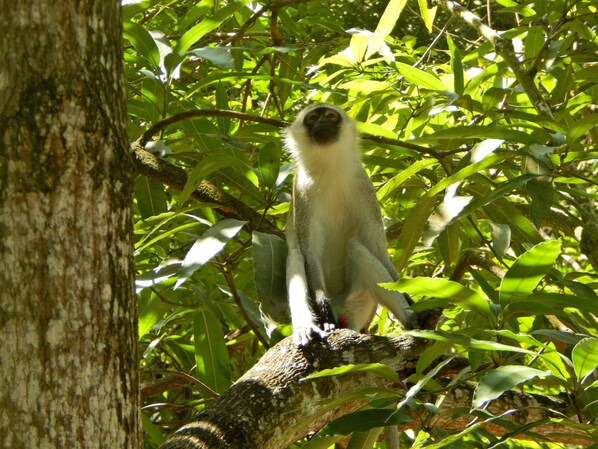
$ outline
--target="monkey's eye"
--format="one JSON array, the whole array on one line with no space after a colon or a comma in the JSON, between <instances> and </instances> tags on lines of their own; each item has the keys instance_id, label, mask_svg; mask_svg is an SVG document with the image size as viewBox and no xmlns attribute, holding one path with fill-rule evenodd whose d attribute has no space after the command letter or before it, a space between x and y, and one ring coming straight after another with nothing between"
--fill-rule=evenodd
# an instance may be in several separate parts
<instances>
[{"instance_id":1,"label":"monkey's eye","mask_svg":"<svg viewBox=\"0 0 598 449\"><path fill-rule=\"evenodd\" d=\"M340 120L340 116L336 111L329 109L325 111L325 115L327 119L331 121L335 121L335 122Z\"/></svg>"},{"instance_id":2,"label":"monkey's eye","mask_svg":"<svg viewBox=\"0 0 598 449\"><path fill-rule=\"evenodd\" d=\"M320 114L318 112L314 111L307 114L304 120L304 123L308 124L312 125L311 124L315 123L318 119Z\"/></svg>"}]
</instances>

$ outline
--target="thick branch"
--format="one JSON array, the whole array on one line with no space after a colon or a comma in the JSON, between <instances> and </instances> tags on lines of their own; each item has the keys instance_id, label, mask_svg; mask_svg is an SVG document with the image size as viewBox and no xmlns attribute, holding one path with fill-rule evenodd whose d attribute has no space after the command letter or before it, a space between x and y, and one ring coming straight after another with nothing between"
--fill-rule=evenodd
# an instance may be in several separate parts
<instances>
[{"instance_id":1,"label":"thick branch","mask_svg":"<svg viewBox=\"0 0 598 449\"><path fill-rule=\"evenodd\" d=\"M263 358L212 405L198 414L194 421L180 428L160 449L275 449L282 448L333 420L362 406L360 402L347 403L341 407L329 405L331 400L367 387L389 385L374 374L356 373L341 376L304 380L307 375L316 371L351 363L383 363L394 368L403 379L412 374L416 363L427 343L423 340L415 340L409 337L388 338L358 334L348 330L333 332L325 343L315 343L302 351L295 346L289 337L268 351ZM549 410L574 417L574 410L566 403L519 393L512 392L491 403L490 411L496 414L512 409L523 409L504 418L518 424L524 424L549 418ZM456 408L468 410L471 406L472 386L466 385L447 392L442 406L432 420L439 430L461 430L475 418L466 413L455 416ZM534 429L538 434L554 431L577 433L563 424L558 428L548 422L547 426ZM509 431L497 425L489 425L486 429L498 435ZM414 428L421 427L421 421L417 418L410 426ZM424 401L434 402L435 398L430 394ZM417 413L422 416L426 413L422 410ZM553 441L560 439L551 435Z\"/></svg>"},{"instance_id":2,"label":"thick branch","mask_svg":"<svg viewBox=\"0 0 598 449\"><path fill-rule=\"evenodd\" d=\"M220 213L224 216L248 221L250 229L275 234L282 235L281 231L273 224L263 219L261 215L245 204L231 195L221 190L207 180L203 180L196 191L192 192L191 196L200 201L214 204ZM161 183L176 190L182 190L188 179L187 173L182 169L154 155L143 148L140 141L135 141L131 147L133 160L138 172L157 182Z\"/></svg>"},{"instance_id":3,"label":"thick branch","mask_svg":"<svg viewBox=\"0 0 598 449\"><path fill-rule=\"evenodd\" d=\"M480 36L481 36L493 45L497 53L504 59L527 94L534 107L539 115L553 118L549 105L544 100L534 82L516 56L512 42L501 37L495 30L484 24L482 20L470 11L458 3L448 0L434 0L435 4L439 5L450 12L454 15L459 17L476 30Z\"/></svg>"}]
</instances>

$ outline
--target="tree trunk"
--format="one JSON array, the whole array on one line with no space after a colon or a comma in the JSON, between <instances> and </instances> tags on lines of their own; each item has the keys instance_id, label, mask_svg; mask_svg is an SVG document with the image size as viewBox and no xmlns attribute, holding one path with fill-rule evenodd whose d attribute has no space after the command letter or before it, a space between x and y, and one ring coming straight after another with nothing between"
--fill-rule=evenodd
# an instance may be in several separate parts
<instances>
[{"instance_id":1,"label":"tree trunk","mask_svg":"<svg viewBox=\"0 0 598 449\"><path fill-rule=\"evenodd\" d=\"M392 387L387 380L370 373L347 373L340 376L304 379L310 373L352 363L382 363L393 368L403 380L413 373L426 343L423 339L414 340L408 337L392 338L363 335L344 329L331 334L325 343L314 343L304 349L298 349L289 337L272 348L224 394L168 439L160 449L283 449L291 443L319 429L334 419L356 410L365 403L357 399L339 404L338 399L365 388L378 387ZM587 443L582 432L575 429L576 409L567 401L510 391L491 403L488 410L496 416L514 408L520 411L505 414L504 419L488 419L479 423L487 431L496 435L505 435L511 432L514 437L527 438L513 429L537 423L533 430L537 435L548 435L551 440L582 444ZM471 384L462 384L446 390L444 399L436 414L431 417L422 405L415 413L409 406L403 409L412 413L413 421L399 427L400 430L417 429L427 425L431 434L439 434L448 430L459 431L475 422L476 413L470 413L473 388ZM423 402L435 403L438 393L419 392L417 399ZM550 422L551 417L570 417L572 421Z\"/></svg>"},{"instance_id":2,"label":"tree trunk","mask_svg":"<svg viewBox=\"0 0 598 449\"><path fill-rule=\"evenodd\" d=\"M131 164L128 154L122 51L120 1L85 0L0 0L0 51L4 58L0 67L0 279L0 448L139 448L138 413L137 336L131 249Z\"/></svg>"}]
</instances>

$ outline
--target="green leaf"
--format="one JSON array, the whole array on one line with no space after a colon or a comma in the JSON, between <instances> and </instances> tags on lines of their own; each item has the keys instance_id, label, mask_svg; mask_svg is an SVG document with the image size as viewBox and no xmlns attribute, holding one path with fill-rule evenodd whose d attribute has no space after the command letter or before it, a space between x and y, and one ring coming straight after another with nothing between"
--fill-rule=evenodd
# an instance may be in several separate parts
<instances>
[{"instance_id":1,"label":"green leaf","mask_svg":"<svg viewBox=\"0 0 598 449\"><path fill-rule=\"evenodd\" d=\"M288 312L286 282L286 268L287 246L284 240L277 236L254 231L252 235L253 257L253 274L254 282L263 313L270 317L277 322L285 322Z\"/></svg>"},{"instance_id":2,"label":"green leaf","mask_svg":"<svg viewBox=\"0 0 598 449\"><path fill-rule=\"evenodd\" d=\"M390 0L387 5L382 15L374 33L374 35L369 38L367 51L365 55L366 60L370 58L370 56L379 51L386 38L392 31L399 17L407 2L407 0Z\"/></svg>"},{"instance_id":3,"label":"green leaf","mask_svg":"<svg viewBox=\"0 0 598 449\"><path fill-rule=\"evenodd\" d=\"M424 227L435 205L436 199L436 195L429 195L428 191L411 210L404 223L403 229L408 231L400 234L393 257L393 262L396 268L399 272L406 267L410 257L418 242L423 232Z\"/></svg>"},{"instance_id":4,"label":"green leaf","mask_svg":"<svg viewBox=\"0 0 598 449\"><path fill-rule=\"evenodd\" d=\"M158 215L167 211L167 201L164 186L144 176L140 175L135 179L134 186L135 196L140 213L143 219Z\"/></svg>"},{"instance_id":5,"label":"green leaf","mask_svg":"<svg viewBox=\"0 0 598 449\"><path fill-rule=\"evenodd\" d=\"M259 158L258 162L263 184L265 187L272 188L277 181L280 169L280 154L281 150L280 145L278 142L269 141L259 150Z\"/></svg>"},{"instance_id":6,"label":"green leaf","mask_svg":"<svg viewBox=\"0 0 598 449\"><path fill-rule=\"evenodd\" d=\"M362 372L372 373L392 382L400 383L401 380L393 369L386 365L379 363L374 363L370 364L349 364L330 369L325 369L309 375L304 378L309 379L336 376L349 373Z\"/></svg>"},{"instance_id":7,"label":"green leaf","mask_svg":"<svg viewBox=\"0 0 598 449\"><path fill-rule=\"evenodd\" d=\"M588 374L595 371L598 366L598 338L585 338L575 345L572 352L572 359L575 372L580 383L581 383Z\"/></svg>"},{"instance_id":8,"label":"green leaf","mask_svg":"<svg viewBox=\"0 0 598 449\"><path fill-rule=\"evenodd\" d=\"M179 287L185 280L221 251L229 240L233 238L241 229L246 222L232 219L224 219L215 224L200 237L196 241L186 255L179 272L179 278L174 288Z\"/></svg>"},{"instance_id":9,"label":"green leaf","mask_svg":"<svg viewBox=\"0 0 598 449\"><path fill-rule=\"evenodd\" d=\"M433 30L433 24L437 9L437 6L432 7L428 7L428 3L427 0L418 0L419 7L421 16L427 29L430 34Z\"/></svg>"},{"instance_id":10,"label":"green leaf","mask_svg":"<svg viewBox=\"0 0 598 449\"><path fill-rule=\"evenodd\" d=\"M491 341L474 339L468 336L462 334L450 333L442 331L420 330L405 331L405 334L420 338L422 338L449 343L456 346L461 346L467 349L474 349L484 351L489 351L512 352L527 354L535 354L534 352L517 346L513 346Z\"/></svg>"},{"instance_id":11,"label":"green leaf","mask_svg":"<svg viewBox=\"0 0 598 449\"><path fill-rule=\"evenodd\" d=\"M531 380L537 377L546 377L551 373L528 367L519 365L508 365L499 367L488 372L480 381L474 392L473 399L473 407L478 408L487 402L495 399L499 397L505 392L510 390L520 384Z\"/></svg>"},{"instance_id":12,"label":"green leaf","mask_svg":"<svg viewBox=\"0 0 598 449\"><path fill-rule=\"evenodd\" d=\"M490 310L489 304L484 298L474 291L456 282L441 278L418 277L411 279L402 279L394 283L388 284L382 284L382 286L389 289L403 292L415 296L423 296L445 300L445 302L455 304L464 309L475 311L491 322L494 321L494 316Z\"/></svg>"},{"instance_id":13,"label":"green leaf","mask_svg":"<svg viewBox=\"0 0 598 449\"><path fill-rule=\"evenodd\" d=\"M175 53L184 53L203 37L203 36L219 27L224 22L232 17L247 1L234 1L230 2L225 6L219 9L213 16L205 18L199 23L184 33L180 39L174 50Z\"/></svg>"},{"instance_id":14,"label":"green leaf","mask_svg":"<svg viewBox=\"0 0 598 449\"><path fill-rule=\"evenodd\" d=\"M205 309L201 309L196 315L193 323L194 327L194 339L196 370L198 379L217 393L223 393L231 385L231 374L229 357L221 323L212 313Z\"/></svg>"},{"instance_id":15,"label":"green leaf","mask_svg":"<svg viewBox=\"0 0 598 449\"><path fill-rule=\"evenodd\" d=\"M134 22L128 21L123 22L123 35L133 46L137 52L151 64L151 68L156 72L159 72L160 62L160 53L157 45L150 33L140 25Z\"/></svg>"},{"instance_id":16,"label":"green leaf","mask_svg":"<svg viewBox=\"0 0 598 449\"><path fill-rule=\"evenodd\" d=\"M501 283L499 295L499 300L500 304L503 309L515 299L526 297L531 294L542 278L549 272L560 252L560 241L556 240L550 240L538 244L516 259L505 275Z\"/></svg>"},{"instance_id":17,"label":"green leaf","mask_svg":"<svg viewBox=\"0 0 598 449\"><path fill-rule=\"evenodd\" d=\"M201 58L205 59L209 61L213 64L218 67L225 68L234 68L234 60L231 54L231 50L229 48L217 47L201 47L203 48L198 48L191 51L189 53Z\"/></svg>"},{"instance_id":18,"label":"green leaf","mask_svg":"<svg viewBox=\"0 0 598 449\"><path fill-rule=\"evenodd\" d=\"M464 90L464 74L462 61L460 56L459 51L449 34L446 35L448 45L451 55L451 68L453 72L453 76L454 90L457 94L462 95Z\"/></svg>"},{"instance_id":19,"label":"green leaf","mask_svg":"<svg viewBox=\"0 0 598 449\"><path fill-rule=\"evenodd\" d=\"M538 179L531 179L526 185L527 192L531 199L530 212L530 216L534 225L538 228L540 228L544 219L550 212L553 201L554 188L552 183L550 180Z\"/></svg>"},{"instance_id":20,"label":"green leaf","mask_svg":"<svg viewBox=\"0 0 598 449\"><path fill-rule=\"evenodd\" d=\"M396 62L395 64L401 75L408 81L421 87L432 90L441 91L447 91L449 90L440 79L433 75L421 70L400 62Z\"/></svg>"},{"instance_id":21,"label":"green leaf","mask_svg":"<svg viewBox=\"0 0 598 449\"><path fill-rule=\"evenodd\" d=\"M537 292L523 297L515 297L511 301L503 310L503 315L505 320L521 316L550 315L554 315L569 318L569 314L568 308L581 310L582 313L589 313L598 314L598 302L591 298L587 298L574 295L568 295L556 293L542 292Z\"/></svg>"},{"instance_id":22,"label":"green leaf","mask_svg":"<svg viewBox=\"0 0 598 449\"><path fill-rule=\"evenodd\" d=\"M211 153L200 161L194 168L189 175L186 183L179 196L179 203L181 204L185 203L189 196L200 186L201 182L205 179L212 173L221 169L231 167L238 167L243 166L243 162L239 159L233 156L227 154L217 153Z\"/></svg>"},{"instance_id":23,"label":"green leaf","mask_svg":"<svg viewBox=\"0 0 598 449\"><path fill-rule=\"evenodd\" d=\"M406 412L398 412L392 409L370 409L350 413L333 421L321 430L326 434L335 434L346 435L355 432L364 432L377 427L393 426L410 423L414 420Z\"/></svg>"},{"instance_id":24,"label":"green leaf","mask_svg":"<svg viewBox=\"0 0 598 449\"><path fill-rule=\"evenodd\" d=\"M498 259L501 260L503 259L510 246L511 240L511 231L510 227L506 224L499 224L491 222L490 223L492 241L492 245Z\"/></svg>"},{"instance_id":25,"label":"green leaf","mask_svg":"<svg viewBox=\"0 0 598 449\"><path fill-rule=\"evenodd\" d=\"M399 171L398 174L389 180L378 190L377 195L379 201L385 200L387 197L405 182L417 173L428 167L433 166L438 164L438 161L433 159L423 159L418 161L417 161L407 167L403 170Z\"/></svg>"},{"instance_id":26,"label":"green leaf","mask_svg":"<svg viewBox=\"0 0 598 449\"><path fill-rule=\"evenodd\" d=\"M585 134L598 125L598 113L594 113L587 115L580 120L575 121L573 125L571 126L567 135L567 143L570 145L578 142L582 139Z\"/></svg>"}]
</instances>

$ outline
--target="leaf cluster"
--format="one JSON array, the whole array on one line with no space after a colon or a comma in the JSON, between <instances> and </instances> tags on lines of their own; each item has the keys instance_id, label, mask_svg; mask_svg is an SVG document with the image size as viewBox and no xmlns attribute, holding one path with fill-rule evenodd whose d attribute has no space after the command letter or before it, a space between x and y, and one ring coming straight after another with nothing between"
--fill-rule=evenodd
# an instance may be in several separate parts
<instances>
[{"instance_id":1,"label":"leaf cluster","mask_svg":"<svg viewBox=\"0 0 598 449\"><path fill-rule=\"evenodd\" d=\"M378 409L400 414L417 400L418 391L448 388L436 366L439 354L451 354L468 359L468 369L451 380L478 382L472 409L484 410L493 399L514 387L565 395L578 406L580 426L596 421L598 394L595 375L598 328L598 214L598 149L597 8L590 0L472 3L471 8L500 38L494 43L440 2L432 8L423 1L358 2L141 0L123 4L124 47L130 135L161 160L185 170L188 178L167 188L160 179L139 174L135 181L135 249L145 428L148 448L161 442L169 427L181 424L244 373L269 346L290 333L284 286L285 245L281 237L289 204L291 162L280 141L281 126L309 101L328 101L345 109L358 123L362 135L363 160L374 185L385 218L391 256L403 279L391 287L412 294L418 308L441 307L445 310L438 329L417 334L434 341L411 380L418 387L406 397L380 401ZM454 438L433 427L433 405L420 434L404 435L405 443L419 448L455 444L503 444L476 426ZM192 196L204 181L250 208L256 215L251 218L207 196ZM386 312L381 312L370 331L385 334L397 328ZM279 232L258 232L253 225L256 216ZM389 414L369 411L368 419L379 424ZM501 422L498 416L481 415L481 419Z\"/></svg>"}]
</instances>

